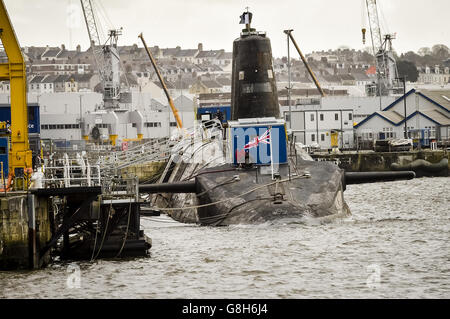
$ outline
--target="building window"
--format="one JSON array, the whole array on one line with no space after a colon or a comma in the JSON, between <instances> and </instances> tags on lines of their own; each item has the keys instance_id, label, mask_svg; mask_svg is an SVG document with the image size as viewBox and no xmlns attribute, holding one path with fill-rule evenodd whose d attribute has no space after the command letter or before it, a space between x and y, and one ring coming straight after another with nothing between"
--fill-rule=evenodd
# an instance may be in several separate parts
<instances>
[{"instance_id":1,"label":"building window","mask_svg":"<svg viewBox=\"0 0 450 319\"><path fill-rule=\"evenodd\" d=\"M175 122L170 122L170 127L176 127L177 125L177 123Z\"/></svg>"},{"instance_id":2,"label":"building window","mask_svg":"<svg viewBox=\"0 0 450 319\"><path fill-rule=\"evenodd\" d=\"M435 139L436 137L436 126L432 126L431 129L430 134L430 138L431 138Z\"/></svg>"},{"instance_id":3,"label":"building window","mask_svg":"<svg viewBox=\"0 0 450 319\"><path fill-rule=\"evenodd\" d=\"M324 121L324 114L320 114L320 121Z\"/></svg>"},{"instance_id":4,"label":"building window","mask_svg":"<svg viewBox=\"0 0 450 319\"><path fill-rule=\"evenodd\" d=\"M351 113L349 113L349 120L352 121L353 119L353 114Z\"/></svg>"},{"instance_id":5,"label":"building window","mask_svg":"<svg viewBox=\"0 0 450 319\"><path fill-rule=\"evenodd\" d=\"M325 134L321 134L321 140L322 142L325 141Z\"/></svg>"},{"instance_id":6,"label":"building window","mask_svg":"<svg viewBox=\"0 0 450 319\"><path fill-rule=\"evenodd\" d=\"M315 121L315 117L314 114L311 114L311 121L314 122Z\"/></svg>"},{"instance_id":7,"label":"building window","mask_svg":"<svg viewBox=\"0 0 450 319\"><path fill-rule=\"evenodd\" d=\"M335 113L335 120L338 121L339 119L339 114L337 113Z\"/></svg>"},{"instance_id":8,"label":"building window","mask_svg":"<svg viewBox=\"0 0 450 319\"><path fill-rule=\"evenodd\" d=\"M311 141L314 142L315 142L315 134L312 134L311 137Z\"/></svg>"}]
</instances>

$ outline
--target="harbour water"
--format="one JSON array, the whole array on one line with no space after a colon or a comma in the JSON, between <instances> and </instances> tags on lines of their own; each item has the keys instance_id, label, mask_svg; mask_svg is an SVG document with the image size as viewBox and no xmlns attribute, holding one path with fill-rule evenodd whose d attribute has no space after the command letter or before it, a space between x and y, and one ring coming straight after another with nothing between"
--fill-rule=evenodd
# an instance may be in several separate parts
<instances>
[{"instance_id":1,"label":"harbour water","mask_svg":"<svg viewBox=\"0 0 450 319\"><path fill-rule=\"evenodd\" d=\"M57 262L40 271L0 272L0 298L450 298L450 178L424 179L409 181L350 186L344 195L352 211L353 217L324 224L309 219L288 224L213 228L179 224L164 216L141 218L146 233L154 239L150 258L122 260L99 260L94 262L70 263Z\"/></svg>"}]
</instances>

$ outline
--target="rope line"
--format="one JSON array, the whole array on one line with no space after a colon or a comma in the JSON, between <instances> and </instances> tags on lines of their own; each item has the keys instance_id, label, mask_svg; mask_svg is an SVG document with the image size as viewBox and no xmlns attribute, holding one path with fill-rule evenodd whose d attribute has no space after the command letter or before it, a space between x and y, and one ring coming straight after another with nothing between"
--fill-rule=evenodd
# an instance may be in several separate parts
<instances>
[{"instance_id":1,"label":"rope line","mask_svg":"<svg viewBox=\"0 0 450 319\"><path fill-rule=\"evenodd\" d=\"M117 259L121 254L124 248L128 235L129 228L131 216L131 209L132 201L130 196L130 200L128 212L128 218L126 231L125 233L123 242L121 247L117 255L116 256Z\"/></svg>"},{"instance_id":2,"label":"rope line","mask_svg":"<svg viewBox=\"0 0 450 319\"><path fill-rule=\"evenodd\" d=\"M288 179L277 181L260 186L252 189L242 194L236 195L236 196L211 203L200 205L186 207L174 208L158 208L158 210L163 211L185 210L195 209L213 206L222 203L250 194L260 189L262 189L268 186L274 185L278 183L284 183L299 179L306 179L311 177L307 175L301 175L303 176L299 176Z\"/></svg>"},{"instance_id":3,"label":"rope line","mask_svg":"<svg viewBox=\"0 0 450 319\"><path fill-rule=\"evenodd\" d=\"M93 259L91 256L91 262L95 261L99 255L103 246L106 235L108 229L109 221L111 217L112 203L112 199L109 208L107 220L105 229L103 234L103 238L102 239L101 244L97 253ZM113 181L112 188L113 189L115 183ZM94 255L95 250L95 246L93 252ZM96 235L97 237L97 234Z\"/></svg>"}]
</instances>

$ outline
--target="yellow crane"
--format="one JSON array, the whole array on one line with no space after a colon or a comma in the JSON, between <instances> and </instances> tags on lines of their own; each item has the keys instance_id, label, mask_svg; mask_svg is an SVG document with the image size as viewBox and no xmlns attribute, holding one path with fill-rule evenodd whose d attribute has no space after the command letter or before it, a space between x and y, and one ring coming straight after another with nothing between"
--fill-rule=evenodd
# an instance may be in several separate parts
<instances>
[{"instance_id":1,"label":"yellow crane","mask_svg":"<svg viewBox=\"0 0 450 319\"><path fill-rule=\"evenodd\" d=\"M177 127L180 129L183 127L181 119L172 99L169 93L166 85L161 75L154 59L145 41L142 32L139 36L149 57L158 77L169 103L177 123Z\"/></svg>"},{"instance_id":2,"label":"yellow crane","mask_svg":"<svg viewBox=\"0 0 450 319\"><path fill-rule=\"evenodd\" d=\"M32 170L32 153L29 146L28 131L28 113L26 89L26 68L23 55L4 3L3 0L0 0L0 39L4 47L8 59L8 63L0 63L0 81L10 81L11 103L11 144L9 154L9 180L27 178ZM26 188L28 183L26 181L23 186ZM21 185L15 185L16 188Z\"/></svg>"}]
</instances>

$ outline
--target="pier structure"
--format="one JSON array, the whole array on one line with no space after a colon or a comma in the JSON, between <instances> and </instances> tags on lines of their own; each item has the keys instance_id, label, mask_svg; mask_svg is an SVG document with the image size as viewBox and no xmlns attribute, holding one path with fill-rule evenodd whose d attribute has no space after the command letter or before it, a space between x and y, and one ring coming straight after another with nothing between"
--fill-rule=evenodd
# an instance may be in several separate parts
<instances>
[{"instance_id":1,"label":"pier structure","mask_svg":"<svg viewBox=\"0 0 450 319\"><path fill-rule=\"evenodd\" d=\"M311 155L315 161L326 162L332 162L347 172L375 172L398 171L414 171L417 177L429 176L430 177L449 176L450 168L449 159L450 161L450 153L447 151L435 151L424 150L420 151L390 152L372 152L374 151L347 152L335 154L325 153L315 153Z\"/></svg>"},{"instance_id":2,"label":"pier structure","mask_svg":"<svg viewBox=\"0 0 450 319\"><path fill-rule=\"evenodd\" d=\"M51 257L57 255L64 259L94 260L98 258L115 258L131 256L146 256L151 246L151 239L146 236L140 228L140 209L142 202L139 195L139 178L135 175L122 173L124 168L130 172L133 163L137 163L138 155L126 166L123 160L115 165L111 165L112 171L103 170L106 162L91 164L86 156L71 158L66 154L56 155L35 173L28 192L1 193L0 228L0 269L37 268L43 267L51 261ZM111 171L120 172L115 176ZM154 169L149 173L155 173Z\"/></svg>"}]
</instances>

